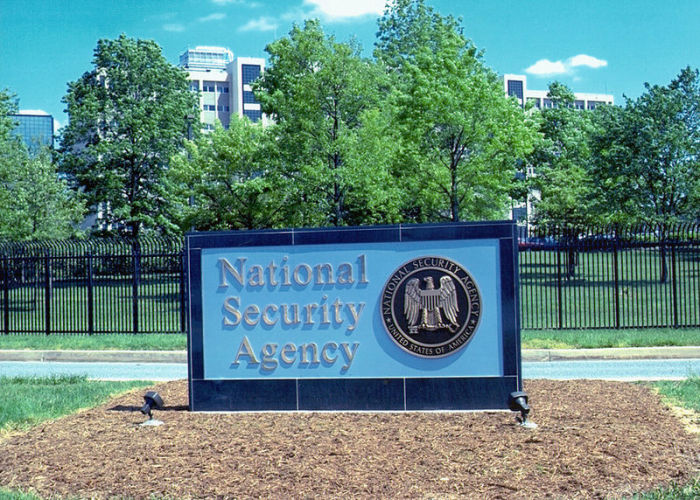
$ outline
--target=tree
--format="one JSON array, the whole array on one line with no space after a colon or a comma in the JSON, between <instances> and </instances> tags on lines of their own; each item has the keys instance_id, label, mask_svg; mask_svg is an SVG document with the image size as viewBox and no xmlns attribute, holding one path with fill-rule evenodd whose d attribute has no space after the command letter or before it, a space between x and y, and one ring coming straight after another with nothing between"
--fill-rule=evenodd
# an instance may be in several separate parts
<instances>
[{"instance_id":1,"label":"tree","mask_svg":"<svg viewBox=\"0 0 700 500\"><path fill-rule=\"evenodd\" d=\"M254 124L247 119L232 116L228 131L219 126L211 133L187 144L187 153L181 153L174 158L168 177L175 200L193 200L192 205L181 203L176 208L180 227L184 230L194 227L200 230L223 230L273 228L284 226L287 220L288 194L278 173L276 160L269 136L260 123Z\"/></svg>"},{"instance_id":2,"label":"tree","mask_svg":"<svg viewBox=\"0 0 700 500\"><path fill-rule=\"evenodd\" d=\"M42 151L33 156L29 155L23 142L11 133L16 126L10 115L18 110L12 96L5 89L0 94L0 236L16 240L65 237L75 234L77 225L82 216L83 206L76 194L69 189L65 182L59 179L48 151Z\"/></svg>"},{"instance_id":3,"label":"tree","mask_svg":"<svg viewBox=\"0 0 700 500\"><path fill-rule=\"evenodd\" d=\"M591 181L589 172L590 152L589 137L592 130L592 123L589 111L574 109L574 94L569 88L558 82L553 82L549 87L548 96L554 107L542 109L539 113L541 138L527 159L534 174L530 181L534 196L534 222L541 224L568 224L583 225L593 222L594 218Z\"/></svg>"},{"instance_id":4,"label":"tree","mask_svg":"<svg viewBox=\"0 0 700 500\"><path fill-rule=\"evenodd\" d=\"M667 281L666 244L670 224L680 220L692 220L697 218L698 201L700 197L700 80L697 71L687 67L667 86L645 84L646 91L636 100L627 98L625 107L618 113L605 113L600 116L601 127L593 140L595 156L594 173L599 186L609 187L614 183L617 193L611 205L616 213L622 211L626 218L658 225L660 233L661 282ZM626 199L627 203L614 203L622 197Z\"/></svg>"},{"instance_id":5,"label":"tree","mask_svg":"<svg viewBox=\"0 0 700 500\"><path fill-rule=\"evenodd\" d=\"M272 130L289 187L296 190L297 222L303 225L342 225L395 220L398 193L393 183L376 182L387 178L389 164L382 148L365 148L363 127L386 128L391 125L374 112L379 103L382 72L376 64L360 56L360 48L355 42L339 43L331 36L325 35L318 20L307 20L302 27L294 26L288 36L267 45L271 65L254 87L263 109L275 121Z\"/></svg>"},{"instance_id":6,"label":"tree","mask_svg":"<svg viewBox=\"0 0 700 500\"><path fill-rule=\"evenodd\" d=\"M59 179L55 166L52 162L49 152L44 150L33 156L23 155L20 160L9 165L0 160L0 200L0 234L15 240L65 238L79 234L78 225L84 214L84 205L78 194L70 189L65 181Z\"/></svg>"},{"instance_id":7,"label":"tree","mask_svg":"<svg viewBox=\"0 0 700 500\"><path fill-rule=\"evenodd\" d=\"M87 201L94 209L99 206L104 215L103 221L136 238L144 228L166 231L174 227L165 217L167 196L161 181L171 156L181 149L186 135L186 115L198 116L196 95L189 91L186 72L172 65L163 57L160 47L153 41L131 39L122 34L118 39L98 41L93 60L93 69L68 85L68 92L63 101L67 106L70 122L63 130L62 145L62 168L85 193Z\"/></svg>"},{"instance_id":8,"label":"tree","mask_svg":"<svg viewBox=\"0 0 700 500\"><path fill-rule=\"evenodd\" d=\"M390 100L394 113L394 123L402 145L397 173L410 193L407 197L411 204L406 210L407 216L417 221L450 219L455 220L502 217L505 211L517 161L530 151L536 134L534 126L515 102L505 97L497 75L485 66L477 49L463 34L458 21L451 16L442 16L419 0L397 0L388 6L380 21L375 56L388 70L394 87Z\"/></svg>"},{"instance_id":9,"label":"tree","mask_svg":"<svg viewBox=\"0 0 700 500\"><path fill-rule=\"evenodd\" d=\"M618 183L619 193L631 202L613 205L618 210L635 211L626 214L629 218L665 226L675 221L697 217L698 189L700 185L700 81L697 70L686 68L668 86L645 84L646 91L636 100L627 98L625 107L618 113L607 112L599 117L601 126L594 137L595 173L601 184L612 179Z\"/></svg>"}]
</instances>

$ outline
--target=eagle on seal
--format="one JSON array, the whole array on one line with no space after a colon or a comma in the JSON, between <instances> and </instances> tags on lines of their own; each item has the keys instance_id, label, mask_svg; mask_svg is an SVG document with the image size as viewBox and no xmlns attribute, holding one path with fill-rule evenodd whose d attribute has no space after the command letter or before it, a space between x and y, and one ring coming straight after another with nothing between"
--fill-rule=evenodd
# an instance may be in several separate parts
<instances>
[{"instance_id":1,"label":"eagle on seal","mask_svg":"<svg viewBox=\"0 0 700 500\"><path fill-rule=\"evenodd\" d=\"M436 290L433 278L429 276L424 278L425 289L420 289L420 279L416 278L410 279L406 285L404 300L404 313L409 326L409 333L414 334L420 329L430 331L445 328L454 333L458 327L457 320L457 315L459 308L455 283L449 275L440 277L440 288ZM445 323L443 319L443 313L446 318L449 323Z\"/></svg>"}]
</instances>

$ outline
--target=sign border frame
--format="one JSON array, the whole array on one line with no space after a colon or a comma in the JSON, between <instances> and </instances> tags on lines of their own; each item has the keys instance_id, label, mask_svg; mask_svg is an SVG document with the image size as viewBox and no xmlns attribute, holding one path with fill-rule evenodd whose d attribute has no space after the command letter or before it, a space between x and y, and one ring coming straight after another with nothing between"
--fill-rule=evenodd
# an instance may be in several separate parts
<instances>
[{"instance_id":1,"label":"sign border frame","mask_svg":"<svg viewBox=\"0 0 700 500\"><path fill-rule=\"evenodd\" d=\"M402 225L211 232L190 232L185 235L185 259L187 311L188 386L190 411L417 411L440 410L490 410L509 409L510 393L522 390L520 339L517 234L514 221L489 221ZM407 242L460 239L497 239L499 243L503 376L483 377L418 377L354 378L204 379L201 254L203 249L214 248L312 245L325 244Z\"/></svg>"}]
</instances>

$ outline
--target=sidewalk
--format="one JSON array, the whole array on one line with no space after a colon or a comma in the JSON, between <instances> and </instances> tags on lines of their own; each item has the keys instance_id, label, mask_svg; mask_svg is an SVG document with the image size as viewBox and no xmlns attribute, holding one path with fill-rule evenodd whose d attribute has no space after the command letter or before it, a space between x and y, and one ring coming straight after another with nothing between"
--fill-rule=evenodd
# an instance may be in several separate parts
<instances>
[{"instance_id":1,"label":"sidewalk","mask_svg":"<svg viewBox=\"0 0 700 500\"><path fill-rule=\"evenodd\" d=\"M0 361L59 362L112 362L153 363L187 363L187 351L129 351L107 350L98 351L76 350L0 350ZM668 347L607 348L587 349L523 349L522 354L522 362L548 362L582 360L616 360L655 359L695 359L700 358L700 346L674 346Z\"/></svg>"}]
</instances>

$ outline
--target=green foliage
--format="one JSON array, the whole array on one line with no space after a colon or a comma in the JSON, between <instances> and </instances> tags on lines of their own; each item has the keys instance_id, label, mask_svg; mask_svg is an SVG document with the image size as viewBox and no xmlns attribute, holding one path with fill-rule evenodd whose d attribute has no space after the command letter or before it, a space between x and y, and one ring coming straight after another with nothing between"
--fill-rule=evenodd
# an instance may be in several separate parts
<instances>
[{"instance_id":1,"label":"green foliage","mask_svg":"<svg viewBox=\"0 0 700 500\"><path fill-rule=\"evenodd\" d=\"M0 400L4 401L0 409L0 431L5 430L25 429L46 420L60 417L80 409L97 405L114 395L134 388L146 386L147 382L140 381L116 382L89 381L83 376L52 376L50 377L0 377Z\"/></svg>"},{"instance_id":2,"label":"green foliage","mask_svg":"<svg viewBox=\"0 0 700 500\"><path fill-rule=\"evenodd\" d=\"M401 179L409 205L405 207L407 216L416 221L478 219L504 217L517 161L530 151L535 137L534 125L514 102L505 97L497 75L486 67L473 43L465 38L457 20L450 16L442 16L419 0L400 0L391 4L380 21L375 56L388 69L393 87L389 100L393 121L401 147L395 172Z\"/></svg>"},{"instance_id":3,"label":"green foliage","mask_svg":"<svg viewBox=\"0 0 700 500\"><path fill-rule=\"evenodd\" d=\"M594 166L593 175L598 188L598 199L605 203L612 219L629 219L665 225L673 221L693 219L697 216L700 198L700 79L697 71L687 67L667 86L645 84L646 90L637 100L627 99L624 109L604 110L597 114L598 130L593 136Z\"/></svg>"},{"instance_id":4,"label":"green foliage","mask_svg":"<svg viewBox=\"0 0 700 500\"><path fill-rule=\"evenodd\" d=\"M16 240L68 237L76 233L76 225L81 220L84 208L76 192L71 191L65 182L58 177L55 167L48 151L44 150L35 155L30 156L23 142L10 133L17 124L7 115L16 112L16 105L7 91L0 91L0 236Z\"/></svg>"},{"instance_id":5,"label":"green foliage","mask_svg":"<svg viewBox=\"0 0 700 500\"><path fill-rule=\"evenodd\" d=\"M7 142L13 139L11 132L16 128L17 124L15 120L9 115L17 113L18 107L15 96L6 89L2 89L0 92L0 144L3 148L7 146ZM16 138L14 140L18 142Z\"/></svg>"},{"instance_id":6,"label":"green foliage","mask_svg":"<svg viewBox=\"0 0 700 500\"><path fill-rule=\"evenodd\" d=\"M538 223L551 224L587 224L594 220L591 195L592 190L589 172L590 153L589 136L592 131L590 112L574 109L574 94L569 88L558 82L553 82L549 88L548 96L554 107L542 109L539 113L539 123L541 136L528 160L534 175L529 182L539 195L533 198L535 211L534 221Z\"/></svg>"},{"instance_id":7,"label":"green foliage","mask_svg":"<svg viewBox=\"0 0 700 500\"><path fill-rule=\"evenodd\" d=\"M283 226L289 218L291 188L287 190L279 171L277 156L269 131L264 130L261 123L253 124L246 118L240 118L234 115L227 131L218 125L213 132L187 144L187 152L174 156L168 177L175 199L175 218L183 231L195 226L199 230L220 230L274 228Z\"/></svg>"},{"instance_id":8,"label":"green foliage","mask_svg":"<svg viewBox=\"0 0 700 500\"><path fill-rule=\"evenodd\" d=\"M60 179L47 151L43 151L32 157L23 153L15 156L15 161L7 162L5 157L0 160L0 234L14 240L66 238L78 234L77 226L82 219L84 212L84 205L78 193L70 189L65 181Z\"/></svg>"},{"instance_id":9,"label":"green foliage","mask_svg":"<svg viewBox=\"0 0 700 500\"><path fill-rule=\"evenodd\" d=\"M325 35L318 20L309 20L301 27L295 25L287 36L266 46L271 65L255 86L263 111L272 117L275 123L271 128L279 153L281 171L287 182L288 201L295 207L295 217L287 220L294 225L353 225L396 220L400 193L390 181L389 158L392 148L388 132L390 124L378 110L383 73L378 65L360 56L360 47L354 42L341 43Z\"/></svg>"},{"instance_id":10,"label":"green foliage","mask_svg":"<svg viewBox=\"0 0 700 500\"><path fill-rule=\"evenodd\" d=\"M62 146L62 167L84 191L89 205L96 208L100 204L105 222L137 237L143 228L166 231L174 228L165 215L168 197L162 179L170 158L181 149L186 133L188 115L198 116L197 96L189 90L185 71L172 65L163 57L160 47L153 41L135 40L122 35L114 40L100 39L94 52L93 69L77 80L68 84L68 92L64 99L70 119L69 124L63 129Z\"/></svg>"}]
</instances>

